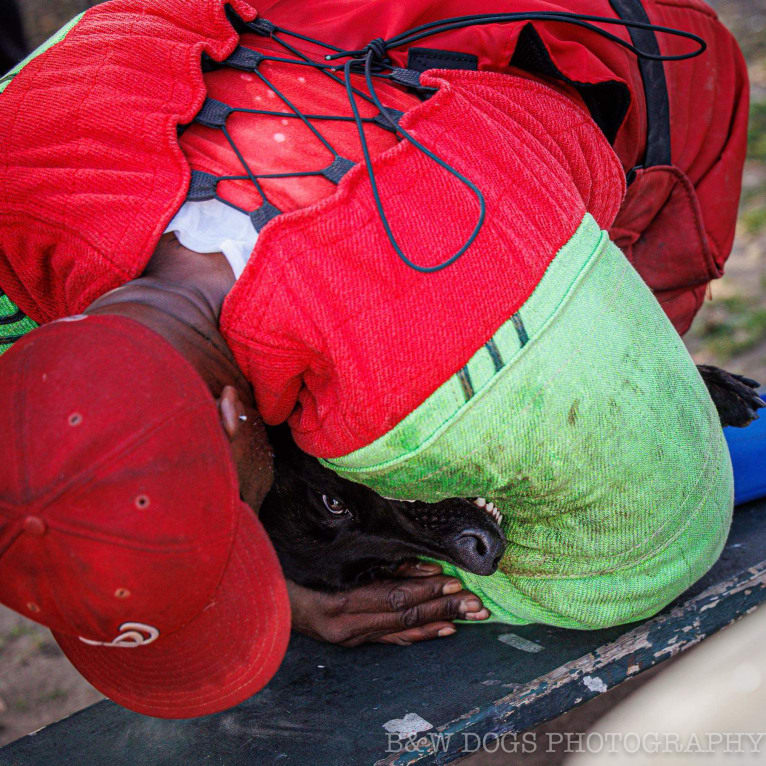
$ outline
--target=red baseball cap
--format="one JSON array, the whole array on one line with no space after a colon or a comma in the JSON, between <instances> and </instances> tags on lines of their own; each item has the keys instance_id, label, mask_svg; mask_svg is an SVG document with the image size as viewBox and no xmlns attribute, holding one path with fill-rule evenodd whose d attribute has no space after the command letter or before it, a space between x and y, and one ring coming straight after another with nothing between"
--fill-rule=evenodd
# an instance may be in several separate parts
<instances>
[{"instance_id":1,"label":"red baseball cap","mask_svg":"<svg viewBox=\"0 0 766 766\"><path fill-rule=\"evenodd\" d=\"M276 672L288 643L290 616L286 587L276 554L254 511L240 499L237 473L213 397L195 369L159 335L132 320L116 316L86 316L57 321L33 331L0 358L0 441L5 456L0 461L0 602L50 628L64 652L85 678L111 699L139 713L166 718L183 718L209 714L231 707L260 690Z\"/></svg>"}]
</instances>

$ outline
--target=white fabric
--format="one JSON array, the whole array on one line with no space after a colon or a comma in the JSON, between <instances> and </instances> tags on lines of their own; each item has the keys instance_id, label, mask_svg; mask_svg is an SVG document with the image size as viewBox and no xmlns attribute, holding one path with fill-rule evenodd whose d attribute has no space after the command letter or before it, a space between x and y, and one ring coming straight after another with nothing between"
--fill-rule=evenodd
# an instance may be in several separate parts
<instances>
[{"instance_id":1,"label":"white fabric","mask_svg":"<svg viewBox=\"0 0 766 766\"><path fill-rule=\"evenodd\" d=\"M239 278L254 248L258 235L247 215L215 199L201 201L186 201L181 207L166 228L165 233L174 232L178 240L184 247L199 253L222 252L232 268L235 278Z\"/></svg>"}]
</instances>

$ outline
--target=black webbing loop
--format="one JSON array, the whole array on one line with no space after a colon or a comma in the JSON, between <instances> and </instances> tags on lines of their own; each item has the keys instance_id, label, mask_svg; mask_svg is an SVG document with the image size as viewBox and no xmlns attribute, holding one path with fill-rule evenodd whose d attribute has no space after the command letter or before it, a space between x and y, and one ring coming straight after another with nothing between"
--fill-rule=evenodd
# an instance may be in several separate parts
<instances>
[{"instance_id":1,"label":"black webbing loop","mask_svg":"<svg viewBox=\"0 0 766 766\"><path fill-rule=\"evenodd\" d=\"M373 117L373 122L380 127L395 133L399 132L398 123L404 113L400 110L389 107L383 107L380 113Z\"/></svg>"},{"instance_id":2,"label":"black webbing loop","mask_svg":"<svg viewBox=\"0 0 766 766\"><path fill-rule=\"evenodd\" d=\"M478 70L478 55L432 48L410 47L407 53L407 67L422 73L430 69L441 69Z\"/></svg>"},{"instance_id":3,"label":"black webbing loop","mask_svg":"<svg viewBox=\"0 0 766 766\"><path fill-rule=\"evenodd\" d=\"M421 73L413 69L397 68L393 68L390 79L397 83L409 87L419 89L423 87L420 83L420 77Z\"/></svg>"},{"instance_id":4,"label":"black webbing loop","mask_svg":"<svg viewBox=\"0 0 766 766\"><path fill-rule=\"evenodd\" d=\"M333 183L338 184L343 177L355 166L355 163L348 159L340 156L336 156L332 163L327 167L321 171L321 175Z\"/></svg>"},{"instance_id":5,"label":"black webbing loop","mask_svg":"<svg viewBox=\"0 0 766 766\"><path fill-rule=\"evenodd\" d=\"M249 214L250 219L255 229L259 234L268 222L283 212L267 201L263 205Z\"/></svg>"},{"instance_id":6,"label":"black webbing loop","mask_svg":"<svg viewBox=\"0 0 766 766\"><path fill-rule=\"evenodd\" d=\"M192 169L189 189L187 193L187 199L191 201L203 201L215 198L217 188L218 178L212 174Z\"/></svg>"},{"instance_id":7,"label":"black webbing loop","mask_svg":"<svg viewBox=\"0 0 766 766\"><path fill-rule=\"evenodd\" d=\"M224 128L227 119L235 110L231 107L223 102L210 98L206 98L200 110L194 118L195 122L213 128Z\"/></svg>"},{"instance_id":8,"label":"black webbing loop","mask_svg":"<svg viewBox=\"0 0 766 766\"><path fill-rule=\"evenodd\" d=\"M248 28L257 34L262 36L271 37L272 35L277 29L276 25L263 18L259 17L253 21L246 24Z\"/></svg>"},{"instance_id":9,"label":"black webbing loop","mask_svg":"<svg viewBox=\"0 0 766 766\"><path fill-rule=\"evenodd\" d=\"M260 63L266 58L262 53L239 45L233 52L223 63L233 68L245 71L255 71Z\"/></svg>"}]
</instances>

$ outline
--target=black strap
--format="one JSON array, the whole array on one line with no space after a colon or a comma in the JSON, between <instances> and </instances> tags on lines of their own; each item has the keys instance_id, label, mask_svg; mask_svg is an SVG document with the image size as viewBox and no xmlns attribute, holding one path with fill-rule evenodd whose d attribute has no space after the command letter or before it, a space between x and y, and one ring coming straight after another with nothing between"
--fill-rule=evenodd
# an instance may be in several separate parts
<instances>
[{"instance_id":1,"label":"black strap","mask_svg":"<svg viewBox=\"0 0 766 766\"><path fill-rule=\"evenodd\" d=\"M671 164L670 119L669 101L663 61L639 56L638 65L643 84L646 104L646 119L647 123L646 146L643 167ZM639 0L610 0L611 6L621 19L649 24L649 17ZM629 26L627 27L633 46L659 56L660 50L654 29ZM628 175L630 181L633 172L635 168Z\"/></svg>"}]
</instances>

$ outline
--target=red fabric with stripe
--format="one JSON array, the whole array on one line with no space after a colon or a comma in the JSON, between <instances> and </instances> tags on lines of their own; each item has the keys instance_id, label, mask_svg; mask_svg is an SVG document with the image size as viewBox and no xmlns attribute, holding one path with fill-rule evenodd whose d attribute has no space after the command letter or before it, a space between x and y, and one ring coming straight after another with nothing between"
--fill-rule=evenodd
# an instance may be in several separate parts
<instances>
[{"instance_id":1,"label":"red fabric with stripe","mask_svg":"<svg viewBox=\"0 0 766 766\"><path fill-rule=\"evenodd\" d=\"M702 2L644 2L651 21L701 33L710 46L702 58L665 64L671 102L673 158L679 169L638 178L618 215L623 192L621 173L642 158L645 127L643 92L635 57L612 43L568 24L534 23L559 70L578 82L625 82L633 99L612 151L575 96L525 78L507 67L523 25L501 25L450 32L418 44L477 54L481 73L442 72L424 76L440 93L407 113L403 124L478 185L488 197L487 223L469 252L444 272L424 276L406 268L391 251L372 201L364 169L354 169L337 190L325 181L271 183L269 192L288 213L265 228L250 264L225 303L222 326L270 422L289 416L303 449L328 457L346 453L380 436L455 372L529 294L548 263L588 209L625 249L681 332L689 325L708 280L719 273L732 240L743 152L747 102L744 65L733 41ZM0 167L0 284L23 309L41 322L81 310L100 294L140 274L166 224L183 199L190 172L176 142L175 125L189 121L201 105L205 87L198 67L201 52L222 60L237 44L219 0L142 2L115 0L90 11L66 39L28 65L0 97ZM401 246L423 264L434 263L455 250L471 232L478 207L468 191L417 151L377 129L372 137L384 203ZM254 6L271 21L344 47L354 48L436 18L496 10L487 0L425 0L404 4L378 0L234 2L239 14L252 18ZM316 141L300 145L298 127L264 124L247 153L263 155L263 141L278 169L282 151L317 169ZM578 0L577 8L533 0L522 7L614 15L605 0ZM337 147L353 160L360 159L352 128L340 127ZM688 50L691 43L659 36L662 52ZM191 157L202 129L193 128L184 140ZM393 60L403 65L407 51L394 51ZM411 99L399 93L394 98L404 108ZM609 30L628 40L628 32L614 26ZM286 141L273 141L283 126ZM215 74L206 76L212 94Z\"/></svg>"},{"instance_id":2,"label":"red fabric with stripe","mask_svg":"<svg viewBox=\"0 0 766 766\"><path fill-rule=\"evenodd\" d=\"M558 249L572 236L587 210L606 228L618 211L624 187L623 173L615 156L586 112L561 93L522 76L453 71L423 77L423 82L440 87L438 93L406 114L401 124L477 185L487 197L486 221L476 241L458 261L440 273L422 274L408 267L394 254L381 226L364 166L351 170L334 195L291 214L263 230L250 262L225 303L221 326L247 376L254 382L258 406L267 422L282 422L298 406L290 421L299 445L323 456L340 455L369 443L397 423L467 361L492 334L527 299ZM405 251L422 265L434 265L458 249L471 232L478 215L478 203L466 188L407 142L401 142L375 159L375 173L391 225Z\"/></svg>"}]
</instances>

